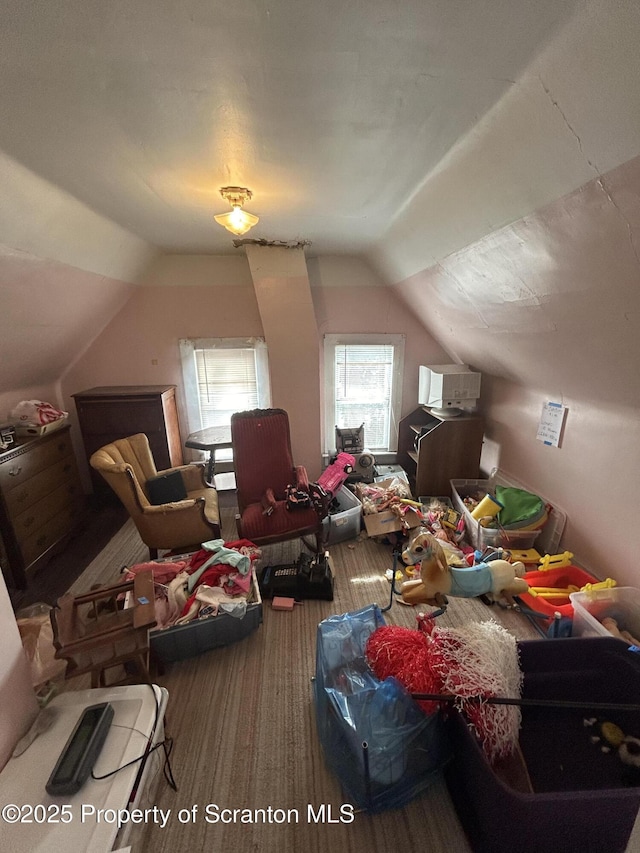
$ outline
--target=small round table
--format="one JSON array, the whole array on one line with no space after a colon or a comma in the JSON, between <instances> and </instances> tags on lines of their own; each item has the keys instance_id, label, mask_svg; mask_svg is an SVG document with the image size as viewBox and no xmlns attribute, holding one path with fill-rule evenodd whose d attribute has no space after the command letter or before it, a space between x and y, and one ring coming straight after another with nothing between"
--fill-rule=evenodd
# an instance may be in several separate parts
<instances>
[{"instance_id":1,"label":"small round table","mask_svg":"<svg viewBox=\"0 0 640 853\"><path fill-rule=\"evenodd\" d=\"M185 443L186 448L195 449L209 452L209 457L206 476L207 483L212 486L214 485L215 464L215 454L217 450L231 448L232 446L230 427L226 426L220 426L216 427L211 427L191 433L188 437Z\"/></svg>"}]
</instances>

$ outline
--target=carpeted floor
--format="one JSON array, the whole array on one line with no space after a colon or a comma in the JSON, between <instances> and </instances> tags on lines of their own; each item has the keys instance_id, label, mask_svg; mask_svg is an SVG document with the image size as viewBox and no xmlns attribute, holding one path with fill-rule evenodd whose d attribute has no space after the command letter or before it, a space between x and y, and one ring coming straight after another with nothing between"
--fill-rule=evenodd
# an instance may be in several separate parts
<instances>
[{"instance_id":1,"label":"carpeted floor","mask_svg":"<svg viewBox=\"0 0 640 853\"><path fill-rule=\"evenodd\" d=\"M375 602L384 607L390 602L390 585L383 573L393 565L392 549L362 536L330 547L336 576L334 602L306 600L291 612L275 611L265 602L263 624L245 640L169 666L156 680L170 691L165 728L175 741L171 761L178 789L176 793L159 777L155 803L172 814L164 829L150 823L143 831L141 849L162 853L202 849L239 853L290 850L381 853L393 849L439 853L463 853L470 849L442 781L406 807L373 815L358 813L352 823L339 823L341 805L347 802L338 780L325 766L316 733L312 691L317 623L332 614L348 612ZM129 520L71 587L75 593L116 579L123 565L145 560L148 553ZM520 638L540 637L524 616L472 600L453 599L440 624L453 626L495 618ZM265 810L266 821L213 823L204 818L208 804L231 809ZM267 547L263 552L263 564L287 562L298 555L302 543L296 542ZM415 609L394 603L386 615L386 623L415 627ZM223 508L223 538L236 539L233 507ZM283 823L269 820L270 810L282 809L292 817ZM316 815L325 803L324 818L316 823L308 808Z\"/></svg>"}]
</instances>

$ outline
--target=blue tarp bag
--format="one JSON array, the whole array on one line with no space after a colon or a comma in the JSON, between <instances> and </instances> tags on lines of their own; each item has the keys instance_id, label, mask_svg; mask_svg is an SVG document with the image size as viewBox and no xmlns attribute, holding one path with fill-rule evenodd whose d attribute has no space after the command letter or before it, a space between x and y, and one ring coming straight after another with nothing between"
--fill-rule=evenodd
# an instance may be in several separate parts
<instances>
[{"instance_id":1,"label":"blue tarp bag","mask_svg":"<svg viewBox=\"0 0 640 853\"><path fill-rule=\"evenodd\" d=\"M378 628L386 623L378 606L372 605L358 611L330 617L318 625L314 699L318 733L328 766L338 776L351 803L364 810L374 812L403 806L440 777L440 771L450 759L451 753L441 714L425 715L403 686L393 678L378 680L367 665L364 655L367 638Z\"/></svg>"}]
</instances>

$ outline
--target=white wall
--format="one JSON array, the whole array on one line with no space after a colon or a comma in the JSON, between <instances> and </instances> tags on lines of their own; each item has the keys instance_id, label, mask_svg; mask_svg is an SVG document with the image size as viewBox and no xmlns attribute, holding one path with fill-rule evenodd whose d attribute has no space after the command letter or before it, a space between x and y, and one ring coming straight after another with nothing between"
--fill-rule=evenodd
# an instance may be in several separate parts
<instances>
[{"instance_id":1,"label":"white wall","mask_svg":"<svg viewBox=\"0 0 640 853\"><path fill-rule=\"evenodd\" d=\"M29 729L38 712L38 707L31 681L30 667L23 649L22 643L3 576L0 573L0 644L2 651L0 658L0 770L4 767L16 743Z\"/></svg>"}]
</instances>

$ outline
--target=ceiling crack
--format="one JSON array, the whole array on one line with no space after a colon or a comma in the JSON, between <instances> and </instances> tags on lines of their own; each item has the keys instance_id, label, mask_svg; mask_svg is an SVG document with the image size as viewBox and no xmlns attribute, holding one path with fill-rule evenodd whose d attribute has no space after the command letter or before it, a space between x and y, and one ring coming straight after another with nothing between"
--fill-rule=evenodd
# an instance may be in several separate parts
<instances>
[{"instance_id":1,"label":"ceiling crack","mask_svg":"<svg viewBox=\"0 0 640 853\"><path fill-rule=\"evenodd\" d=\"M631 223L615 201L604 183L604 177L596 165L589 158L584 151L580 137L571 124L558 102L553 96L550 90L539 74L538 78L545 93L562 118L567 128L575 139L580 152L588 166L594 171L597 176L596 182L599 187L623 222L626 229L630 246L636 261L640 267L640 255L634 241Z\"/></svg>"}]
</instances>

